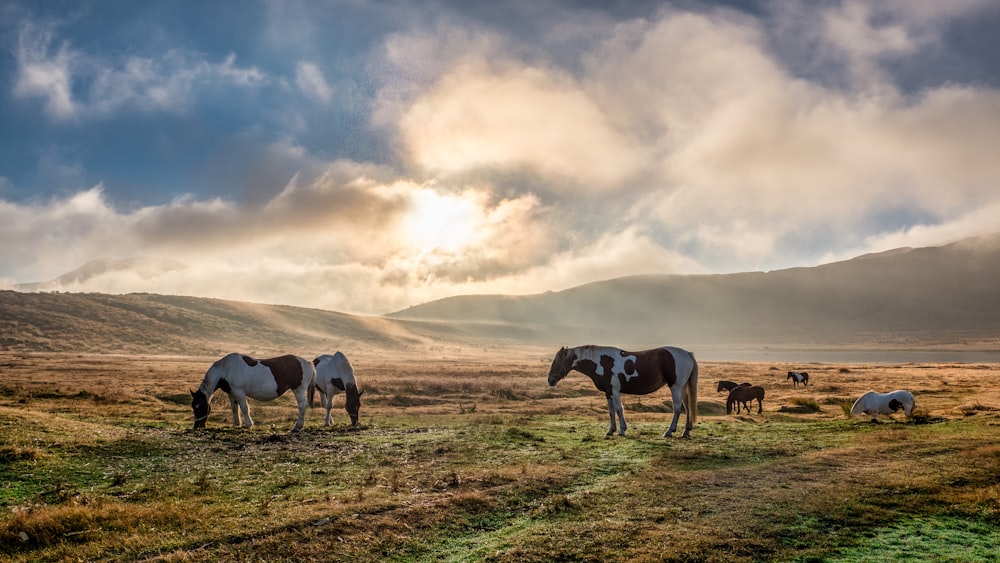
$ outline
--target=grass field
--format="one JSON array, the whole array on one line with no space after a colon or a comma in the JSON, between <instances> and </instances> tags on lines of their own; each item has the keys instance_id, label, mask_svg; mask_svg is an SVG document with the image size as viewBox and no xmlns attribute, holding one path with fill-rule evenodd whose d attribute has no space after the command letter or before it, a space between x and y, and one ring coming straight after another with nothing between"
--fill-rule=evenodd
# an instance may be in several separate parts
<instances>
[{"instance_id":1,"label":"grass field","mask_svg":"<svg viewBox=\"0 0 1000 563\"><path fill-rule=\"evenodd\" d=\"M700 417L690 439L661 439L671 413L666 392L625 399L630 435L606 440L606 402L583 375L573 373L553 389L545 384L551 356L540 350L511 365L489 351L419 357L351 357L363 389L360 430L350 429L339 396L334 426L323 429L321 410L310 409L303 432L288 433L296 414L292 397L250 405L257 427L250 431L231 428L223 393L218 393L207 430L193 432L189 393L215 358L0 354L0 560L302 561L306 560L573 561L1000 561L1000 367L993 365L809 365L702 362L699 391ZM867 389L886 390L912 389L919 407L914 418L848 419L843 408ZM724 415L724 395L714 392L719 379L754 382L767 390L763 415ZM783 377L790 368L810 372L810 387L796 389Z\"/></svg>"}]
</instances>

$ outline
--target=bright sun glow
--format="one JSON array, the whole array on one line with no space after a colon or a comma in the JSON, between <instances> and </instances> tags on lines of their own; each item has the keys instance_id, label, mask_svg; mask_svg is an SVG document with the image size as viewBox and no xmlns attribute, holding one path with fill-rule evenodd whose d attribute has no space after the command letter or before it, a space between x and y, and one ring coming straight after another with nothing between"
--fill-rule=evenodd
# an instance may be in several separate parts
<instances>
[{"instance_id":1,"label":"bright sun glow","mask_svg":"<svg viewBox=\"0 0 1000 563\"><path fill-rule=\"evenodd\" d=\"M443 195L429 189L421 189L413 194L413 206L404 224L404 231L413 247L423 251L438 249L453 251L463 248L470 242L481 219L482 212L473 195L465 194L459 196Z\"/></svg>"}]
</instances>

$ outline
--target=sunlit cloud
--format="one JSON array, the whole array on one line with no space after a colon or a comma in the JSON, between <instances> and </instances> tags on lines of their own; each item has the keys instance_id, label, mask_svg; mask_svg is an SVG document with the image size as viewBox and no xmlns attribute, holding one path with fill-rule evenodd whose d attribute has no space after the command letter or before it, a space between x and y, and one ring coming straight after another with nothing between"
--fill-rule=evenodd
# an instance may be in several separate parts
<instances>
[{"instance_id":1,"label":"sunlit cloud","mask_svg":"<svg viewBox=\"0 0 1000 563\"><path fill-rule=\"evenodd\" d=\"M545 177L556 187L569 181L574 188L599 189L620 188L644 160L643 149L613 127L599 106L567 74L531 68L494 69L478 64L463 64L432 87L429 92L414 103L401 119L400 128L411 157L422 169L439 174L449 174L479 169L528 169Z\"/></svg>"}]
</instances>

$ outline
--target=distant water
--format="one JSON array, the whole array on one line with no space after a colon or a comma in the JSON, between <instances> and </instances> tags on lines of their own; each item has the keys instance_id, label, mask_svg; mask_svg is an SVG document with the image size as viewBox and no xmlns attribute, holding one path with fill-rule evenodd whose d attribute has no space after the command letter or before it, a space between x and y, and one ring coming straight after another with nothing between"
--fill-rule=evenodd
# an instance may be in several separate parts
<instances>
[{"instance_id":1,"label":"distant water","mask_svg":"<svg viewBox=\"0 0 1000 563\"><path fill-rule=\"evenodd\" d=\"M967 351L955 350L835 350L779 349L762 348L760 349L705 349L699 353L697 349L693 349L699 358L708 361L740 361L798 363L826 363L837 364L860 363L966 363L970 364L987 363L1000 363L1000 350Z\"/></svg>"}]
</instances>

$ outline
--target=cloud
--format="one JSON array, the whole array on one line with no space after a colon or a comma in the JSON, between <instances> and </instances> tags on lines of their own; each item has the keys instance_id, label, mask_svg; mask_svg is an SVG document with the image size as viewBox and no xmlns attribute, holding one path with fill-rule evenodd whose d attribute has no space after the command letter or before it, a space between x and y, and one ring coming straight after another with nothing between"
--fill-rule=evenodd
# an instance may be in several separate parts
<instances>
[{"instance_id":1,"label":"cloud","mask_svg":"<svg viewBox=\"0 0 1000 563\"><path fill-rule=\"evenodd\" d=\"M617 189L635 173L643 158L643 148L615 129L602 110L570 76L550 69L528 68L508 68L497 70L479 63L467 63L460 66L437 82L428 93L416 101L401 118L400 130L411 159L422 169L433 174L447 175L481 169L515 169L525 168L550 180L552 187L568 183L576 189L594 190Z\"/></svg>"},{"instance_id":2,"label":"cloud","mask_svg":"<svg viewBox=\"0 0 1000 563\"><path fill-rule=\"evenodd\" d=\"M313 62L301 61L296 65L296 84L303 94L325 104L329 104L332 99L333 94L332 90L326 81L321 70Z\"/></svg>"},{"instance_id":3,"label":"cloud","mask_svg":"<svg viewBox=\"0 0 1000 563\"><path fill-rule=\"evenodd\" d=\"M230 53L220 62L209 62L201 54L174 48L154 57L134 55L116 56L88 53L75 49L66 41L53 51L53 45L57 40L53 26L26 22L20 26L17 55L18 73L14 88L15 97L45 99L45 112L52 120L63 121L79 118L105 117L124 108L133 108L144 112L181 111L195 102L195 90L215 88L226 85L238 88L254 88L266 83L269 79L255 67L241 67L236 64L236 54Z\"/></svg>"},{"instance_id":4,"label":"cloud","mask_svg":"<svg viewBox=\"0 0 1000 563\"><path fill-rule=\"evenodd\" d=\"M14 88L14 95L20 97L40 97L45 99L45 112L54 119L61 120L72 118L76 113L76 106L72 98L72 85L71 66L74 56L64 44L54 54L50 54L50 48L54 38L53 30L27 23L21 26L17 54L19 69Z\"/></svg>"},{"instance_id":5,"label":"cloud","mask_svg":"<svg viewBox=\"0 0 1000 563\"><path fill-rule=\"evenodd\" d=\"M547 260L554 239L539 218L538 201L530 195L498 200L486 188L457 191L389 176L385 169L341 160L330 164L324 173L306 182L297 177L266 203L228 201L217 197L202 199L186 196L166 204L121 211L108 202L100 185L66 197L24 206L0 201L0 235L7 244L0 248L1 279L29 281L49 281L93 258L123 259L141 257L137 264L170 263L170 268L148 268L143 276L127 268L107 268L87 277L46 285L47 289L109 292L142 291L180 293L380 314L412 303L414 295L435 298L460 285L495 279ZM421 231L430 228L457 228L462 221L467 222L464 240Z\"/></svg>"},{"instance_id":6,"label":"cloud","mask_svg":"<svg viewBox=\"0 0 1000 563\"><path fill-rule=\"evenodd\" d=\"M91 258L159 257L187 265L144 278L109 271L88 281L85 289L181 293L379 313L458 293L529 293L633 274L722 272L808 264L901 245L924 245L1000 229L996 180L1000 175L1000 91L983 84L939 83L908 90L895 80L893 65L940 47L950 22L974 16L984 2L888 2L876 4L849 1L825 3L777 2L763 15L701 6L695 12L664 5L653 16L614 21L598 17L562 20L556 37L539 38L450 17L388 35L370 54L360 83L373 88L368 126L379 135L365 162L324 156L327 149L282 132L264 144L237 136L206 165L219 167L229 195L193 194L128 209L115 206L102 183L67 196L25 204L0 202L0 278L24 280L52 278ZM109 115L124 110L178 112L211 88L256 88L282 81L228 56L220 61L180 49L153 56L100 57L38 34L23 37L16 96L42 99L51 119ZM274 89L315 100L330 112L335 91L320 68L338 68L312 51L293 55L295 77ZM806 46L790 56L788 45Z\"/></svg>"},{"instance_id":7,"label":"cloud","mask_svg":"<svg viewBox=\"0 0 1000 563\"><path fill-rule=\"evenodd\" d=\"M146 112L183 110L195 101L195 90L199 88L217 88L221 85L229 85L241 88L260 86L267 80L262 72L253 67L241 68L236 63L236 55L231 53L221 62L215 63L204 60L199 55L180 50L171 50L158 58L131 56L119 62L120 66L98 60L93 72L92 83L87 101L87 109L99 115L106 115L126 107L134 107Z\"/></svg>"}]
</instances>

